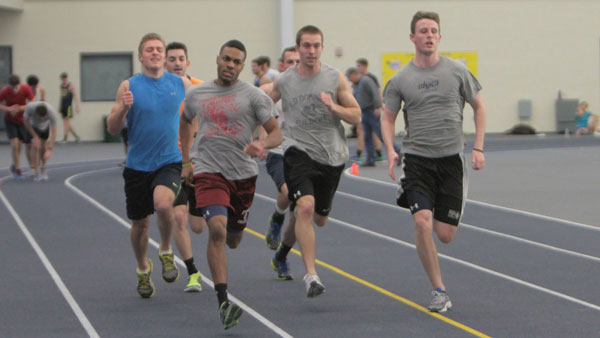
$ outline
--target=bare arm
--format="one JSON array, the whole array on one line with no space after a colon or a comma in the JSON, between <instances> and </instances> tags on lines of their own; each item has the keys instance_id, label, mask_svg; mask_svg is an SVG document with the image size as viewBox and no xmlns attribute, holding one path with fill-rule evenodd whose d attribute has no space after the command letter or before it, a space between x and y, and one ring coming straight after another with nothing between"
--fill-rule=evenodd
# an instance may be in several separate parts
<instances>
[{"instance_id":1,"label":"bare arm","mask_svg":"<svg viewBox=\"0 0 600 338\"><path fill-rule=\"evenodd\" d=\"M396 152L394 148L395 132L395 123L398 113L391 110L384 106L383 116L381 122L381 128L383 140L386 147L386 151L388 155L388 173L391 178L395 181L396 177L393 170L395 165L399 160L399 156Z\"/></svg>"},{"instance_id":2,"label":"bare arm","mask_svg":"<svg viewBox=\"0 0 600 338\"><path fill-rule=\"evenodd\" d=\"M180 127L179 127L181 146L182 158L183 166L181 176L186 182L187 184L192 185L193 179L193 167L191 166L190 153L190 149L192 148L193 138L193 122L187 118L185 114L182 114L180 120Z\"/></svg>"},{"instance_id":3,"label":"bare arm","mask_svg":"<svg viewBox=\"0 0 600 338\"><path fill-rule=\"evenodd\" d=\"M269 92L265 91L273 101L274 102L276 102L280 100L281 98L281 94L278 87L278 79L276 79L273 83L271 87Z\"/></svg>"},{"instance_id":4,"label":"bare arm","mask_svg":"<svg viewBox=\"0 0 600 338\"><path fill-rule=\"evenodd\" d=\"M474 170L479 170L485 168L485 157L483 152L484 146L485 131L486 117L486 110L485 105L480 92L479 92L473 101L469 103L473 109L474 113L475 131L476 135L475 136L474 150L472 152L472 161Z\"/></svg>"},{"instance_id":5,"label":"bare arm","mask_svg":"<svg viewBox=\"0 0 600 338\"><path fill-rule=\"evenodd\" d=\"M282 141L282 135L276 118L272 117L266 122L262 125L267 134L264 140L254 140L249 144L244 147L243 152L253 157L257 157L263 160L266 158L266 149L272 149L280 145Z\"/></svg>"},{"instance_id":6,"label":"bare arm","mask_svg":"<svg viewBox=\"0 0 600 338\"><path fill-rule=\"evenodd\" d=\"M322 92L321 97L322 102L335 114L345 122L354 125L360 123L361 119L361 112L359 104L354 97L351 89L348 83L342 74L339 72L339 85L337 93L339 104L335 104L329 94Z\"/></svg>"},{"instance_id":7,"label":"bare arm","mask_svg":"<svg viewBox=\"0 0 600 338\"><path fill-rule=\"evenodd\" d=\"M75 104L75 111L78 115L80 111L79 104L79 99L77 91L75 87L71 84L70 87L71 93L72 91L74 106Z\"/></svg>"},{"instance_id":8,"label":"bare arm","mask_svg":"<svg viewBox=\"0 0 600 338\"><path fill-rule=\"evenodd\" d=\"M40 84L39 86L38 84L38 87L40 91L40 97L41 101L46 101L46 91L44 87Z\"/></svg>"},{"instance_id":9,"label":"bare arm","mask_svg":"<svg viewBox=\"0 0 600 338\"><path fill-rule=\"evenodd\" d=\"M129 89L129 80L124 80L119 87L116 95L116 99L110 114L107 120L107 130L110 134L114 135L118 133L123 129L128 111L133 103L134 98L132 93Z\"/></svg>"}]
</instances>

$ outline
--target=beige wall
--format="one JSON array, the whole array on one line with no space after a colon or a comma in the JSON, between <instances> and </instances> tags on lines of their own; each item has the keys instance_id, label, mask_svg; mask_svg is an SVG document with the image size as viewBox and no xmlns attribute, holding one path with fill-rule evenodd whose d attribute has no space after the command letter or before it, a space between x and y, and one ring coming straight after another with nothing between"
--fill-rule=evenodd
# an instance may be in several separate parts
<instances>
[{"instance_id":1,"label":"beige wall","mask_svg":"<svg viewBox=\"0 0 600 338\"><path fill-rule=\"evenodd\" d=\"M529 123L540 131L555 130L554 103L558 90L562 90L564 97L586 99L594 112L600 112L600 30L597 21L600 16L600 1L535 1L463 0L417 1L295 0L295 30L306 24L315 24L324 31L326 48L322 60L344 71L359 57L369 58L371 71L381 78L381 52L412 52L414 48L408 39L410 18L418 10L433 10L440 13L442 38L440 51L474 51L478 53L479 77L488 111L488 132L501 132L518 123L517 106L518 99L532 99L533 115ZM58 104L58 74L66 70L79 88L79 52L135 51L140 37L149 30L159 32L167 41L180 40L188 45L191 64L189 73L202 79L213 79L215 75L215 57L221 43L233 37L245 42L249 52L248 59L264 53L275 60L279 53L279 0L122 1L25 1L22 12L0 10L0 45L13 45L13 70L23 78L29 73L36 73L47 88L49 103ZM112 103L100 102L83 102L81 115L75 118L74 125L87 140L102 139L101 117L109 112ZM472 113L465 109L465 131L473 132ZM241 78L252 80L249 63ZM334 57L334 47L343 47L343 57ZM135 71L140 71L136 58Z\"/></svg>"}]
</instances>

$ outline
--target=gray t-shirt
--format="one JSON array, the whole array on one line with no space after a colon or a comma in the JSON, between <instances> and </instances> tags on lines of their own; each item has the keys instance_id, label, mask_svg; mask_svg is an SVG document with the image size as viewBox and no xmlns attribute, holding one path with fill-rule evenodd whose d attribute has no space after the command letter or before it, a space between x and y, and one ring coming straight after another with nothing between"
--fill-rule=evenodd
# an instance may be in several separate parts
<instances>
[{"instance_id":1,"label":"gray t-shirt","mask_svg":"<svg viewBox=\"0 0 600 338\"><path fill-rule=\"evenodd\" d=\"M472 102L481 89L479 82L463 64L458 61L441 56L439 62L431 68L419 68L411 61L389 80L384 91L384 103L387 109L398 113L404 101L402 109L404 115L406 134L403 141L403 152L432 158L452 155L463 152L464 146L464 138L462 129L464 102Z\"/></svg>"},{"instance_id":2,"label":"gray t-shirt","mask_svg":"<svg viewBox=\"0 0 600 338\"><path fill-rule=\"evenodd\" d=\"M243 153L243 148L252 141L252 136L255 129L277 115L273 102L263 91L242 80L231 86L219 86L211 81L190 87L186 95L184 109L185 116L189 121L198 115L198 132L193 145L191 155L194 166L194 174L203 173L220 173L229 180L236 180L243 179L258 175L258 165L249 155Z\"/></svg>"},{"instance_id":3,"label":"gray t-shirt","mask_svg":"<svg viewBox=\"0 0 600 338\"><path fill-rule=\"evenodd\" d=\"M362 112L372 112L377 108L381 108L381 102L379 94L376 83L368 76L361 76L359 82L355 85L354 90L354 95L356 99L360 106Z\"/></svg>"},{"instance_id":4,"label":"gray t-shirt","mask_svg":"<svg viewBox=\"0 0 600 338\"><path fill-rule=\"evenodd\" d=\"M334 102L338 103L337 95L339 84L339 71L331 66L322 63L319 71L311 77L304 78L299 76L295 67L290 68L279 77L278 86L283 104L283 113L285 117L284 140L284 149L295 147L307 153L313 161L333 166L337 166L346 162L349 157L347 144L341 119L328 109L320 99L321 91L330 94Z\"/></svg>"},{"instance_id":5,"label":"gray t-shirt","mask_svg":"<svg viewBox=\"0 0 600 338\"><path fill-rule=\"evenodd\" d=\"M57 122L59 118L57 113L48 103L40 101L35 101L27 103L24 113L24 119L26 119L32 127L42 131L47 130L51 126L56 126ZM35 112L38 105L45 105L47 109L47 115L43 118Z\"/></svg>"}]
</instances>

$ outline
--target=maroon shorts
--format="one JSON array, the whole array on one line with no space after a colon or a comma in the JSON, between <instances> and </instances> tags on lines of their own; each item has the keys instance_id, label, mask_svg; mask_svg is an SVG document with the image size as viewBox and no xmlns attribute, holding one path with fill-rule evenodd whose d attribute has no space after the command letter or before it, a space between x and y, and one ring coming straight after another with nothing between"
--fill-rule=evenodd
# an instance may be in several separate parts
<instances>
[{"instance_id":1,"label":"maroon shorts","mask_svg":"<svg viewBox=\"0 0 600 338\"><path fill-rule=\"evenodd\" d=\"M229 209L228 222L227 229L235 231L241 231L245 228L255 191L256 176L245 179L237 180L229 180L218 173L201 173L194 176L194 182L196 201L196 208L201 208L213 205L223 205Z\"/></svg>"}]
</instances>

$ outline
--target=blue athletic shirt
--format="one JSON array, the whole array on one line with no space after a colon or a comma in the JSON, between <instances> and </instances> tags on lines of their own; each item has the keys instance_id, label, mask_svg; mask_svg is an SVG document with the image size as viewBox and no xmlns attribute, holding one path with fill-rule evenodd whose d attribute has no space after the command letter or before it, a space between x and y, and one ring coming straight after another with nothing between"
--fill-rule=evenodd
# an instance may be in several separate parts
<instances>
[{"instance_id":1,"label":"blue athletic shirt","mask_svg":"<svg viewBox=\"0 0 600 338\"><path fill-rule=\"evenodd\" d=\"M163 75L157 79L149 77L143 74L137 74L129 78L129 88L133 94L134 102L127 115L127 120L129 143L129 150L127 156L126 167L136 170L149 172L155 171L167 164L181 162L182 160L181 153L178 147L178 139L180 115L179 110L181 104L185 97L185 87L182 79L178 76L165 71Z\"/></svg>"}]
</instances>

